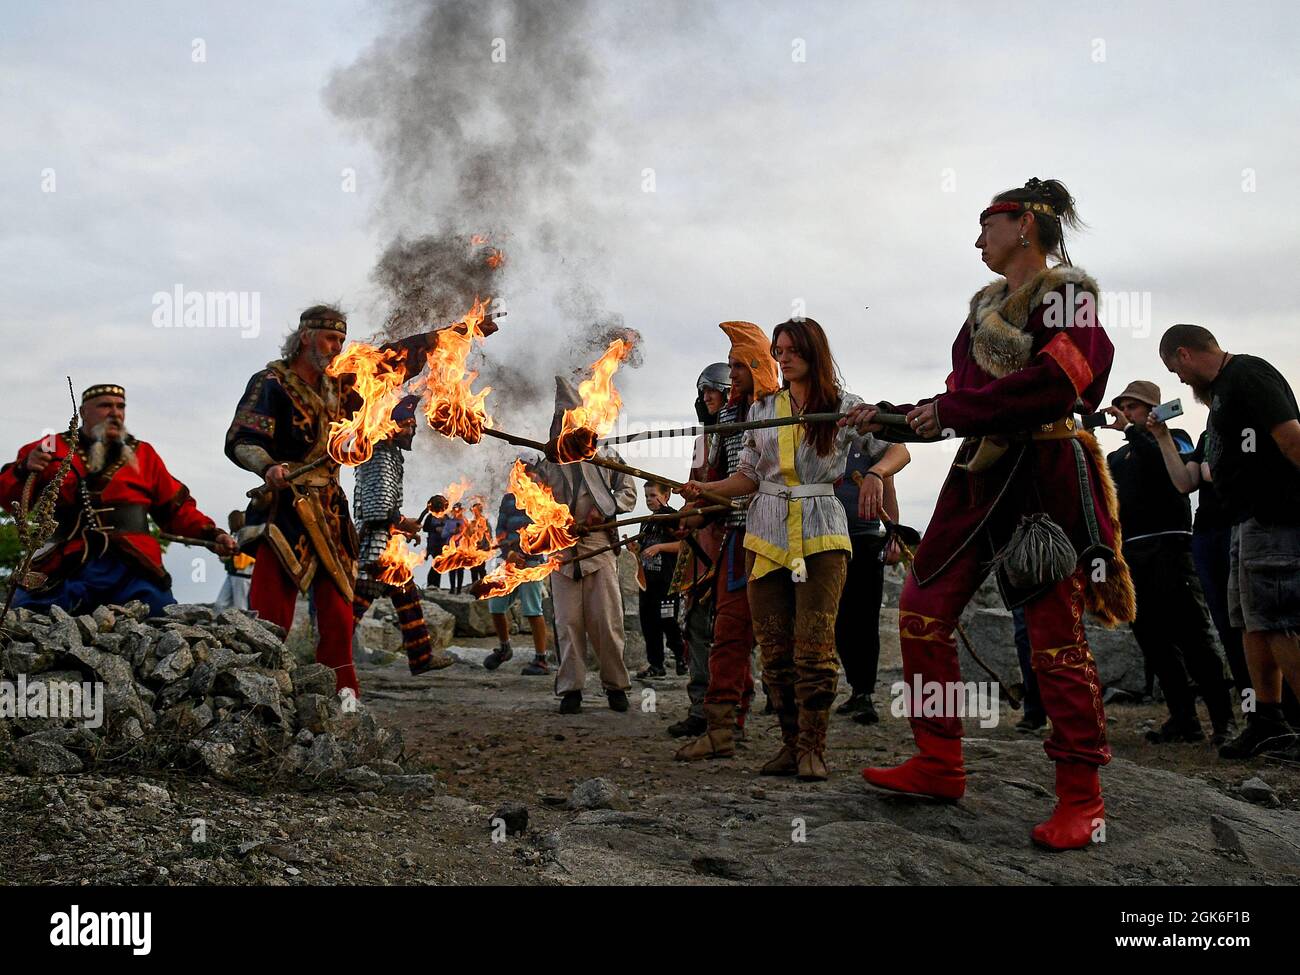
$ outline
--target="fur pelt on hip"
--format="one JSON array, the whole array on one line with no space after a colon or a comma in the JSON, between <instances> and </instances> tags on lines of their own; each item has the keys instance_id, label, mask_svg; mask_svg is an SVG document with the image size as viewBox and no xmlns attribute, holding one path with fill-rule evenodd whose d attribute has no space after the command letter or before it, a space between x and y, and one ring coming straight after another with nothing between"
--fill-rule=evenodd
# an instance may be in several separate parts
<instances>
[{"instance_id":1,"label":"fur pelt on hip","mask_svg":"<svg viewBox=\"0 0 1300 975\"><path fill-rule=\"evenodd\" d=\"M1085 595L1085 605L1090 614L1105 627L1132 622L1136 615L1136 601L1134 585L1128 565L1122 554L1122 533L1119 518L1119 508L1116 490L1102 450L1095 437L1085 432L1080 432L1078 437L1091 457L1099 482L1107 516L1113 528L1114 535L1112 553L1107 559L1101 580L1089 566L1083 566L1089 577ZM1091 503L1090 499L1083 499L1083 503Z\"/></svg>"}]
</instances>

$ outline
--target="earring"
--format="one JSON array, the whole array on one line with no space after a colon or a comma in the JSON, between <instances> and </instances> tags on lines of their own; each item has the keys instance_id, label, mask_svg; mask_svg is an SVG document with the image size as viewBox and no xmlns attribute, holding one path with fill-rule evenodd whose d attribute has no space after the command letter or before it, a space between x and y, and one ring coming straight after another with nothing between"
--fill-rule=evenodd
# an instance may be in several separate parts
<instances>
[{"instance_id":1,"label":"earring","mask_svg":"<svg viewBox=\"0 0 1300 975\"><path fill-rule=\"evenodd\" d=\"M1023 248L1027 248L1029 245L1027 238L1022 234L1019 238L1019 245Z\"/></svg>"}]
</instances>

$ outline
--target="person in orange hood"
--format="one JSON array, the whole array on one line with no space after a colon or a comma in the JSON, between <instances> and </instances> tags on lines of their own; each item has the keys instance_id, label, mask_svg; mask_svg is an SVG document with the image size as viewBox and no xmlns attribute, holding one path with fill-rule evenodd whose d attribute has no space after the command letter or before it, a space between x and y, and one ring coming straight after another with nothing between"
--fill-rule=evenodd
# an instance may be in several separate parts
<instances>
[{"instance_id":1,"label":"person in orange hood","mask_svg":"<svg viewBox=\"0 0 1300 975\"><path fill-rule=\"evenodd\" d=\"M703 704L708 729L704 735L680 748L675 758L686 761L734 755L734 733L743 726L754 692L751 658L755 643L748 599L744 541L747 498L739 498L737 508L724 514L725 530L715 582L715 616L712 647L709 654L709 681ZM777 365L770 353L771 342L761 327L750 322L734 321L719 324L732 343L728 359L732 386L727 404L718 414L717 423L744 421L752 402L780 389ZM724 479L736 470L743 445L742 432L712 439L708 480Z\"/></svg>"}]
</instances>

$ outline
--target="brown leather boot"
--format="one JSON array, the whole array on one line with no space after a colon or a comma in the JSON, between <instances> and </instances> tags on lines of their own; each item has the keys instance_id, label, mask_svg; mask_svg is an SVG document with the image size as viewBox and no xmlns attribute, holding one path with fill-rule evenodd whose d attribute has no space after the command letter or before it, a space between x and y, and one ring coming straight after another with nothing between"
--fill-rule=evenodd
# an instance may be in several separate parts
<instances>
[{"instance_id":1,"label":"brown leather boot","mask_svg":"<svg viewBox=\"0 0 1300 975\"><path fill-rule=\"evenodd\" d=\"M703 708L707 724L706 734L683 746L676 752L674 759L681 761L694 761L712 758L730 757L735 754L734 738L735 726L735 704L712 704L706 703Z\"/></svg>"},{"instance_id":2,"label":"brown leather boot","mask_svg":"<svg viewBox=\"0 0 1300 975\"><path fill-rule=\"evenodd\" d=\"M797 743L799 728L797 710L792 699L787 706L781 695L773 693L772 701L777 710L777 716L782 735L783 745L780 751L760 769L760 775L771 776L794 776L798 770L798 756Z\"/></svg>"},{"instance_id":3,"label":"brown leather boot","mask_svg":"<svg viewBox=\"0 0 1300 975\"><path fill-rule=\"evenodd\" d=\"M829 716L829 709L813 710L802 708L798 710L797 763L797 775L801 781L825 781L828 777L828 769L824 757Z\"/></svg>"}]
</instances>

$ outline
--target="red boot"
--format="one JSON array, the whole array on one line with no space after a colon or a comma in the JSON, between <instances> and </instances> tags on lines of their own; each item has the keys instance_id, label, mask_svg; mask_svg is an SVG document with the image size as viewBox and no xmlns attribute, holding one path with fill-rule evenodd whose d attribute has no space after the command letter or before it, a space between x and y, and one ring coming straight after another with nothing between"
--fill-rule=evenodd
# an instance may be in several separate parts
<instances>
[{"instance_id":1,"label":"red boot","mask_svg":"<svg viewBox=\"0 0 1300 975\"><path fill-rule=\"evenodd\" d=\"M1075 762L1057 762L1056 767L1056 788L1058 803L1050 819L1034 827L1031 832L1032 839L1038 845L1054 851L1083 848L1091 844L1098 827L1103 824L1105 815L1097 766Z\"/></svg>"},{"instance_id":2,"label":"red boot","mask_svg":"<svg viewBox=\"0 0 1300 975\"><path fill-rule=\"evenodd\" d=\"M938 736L919 723L913 723L913 732L920 753L898 766L891 768L866 768L862 770L863 777L870 784L895 791L924 795L947 800L958 800L964 795L965 777L962 755L961 739Z\"/></svg>"}]
</instances>

